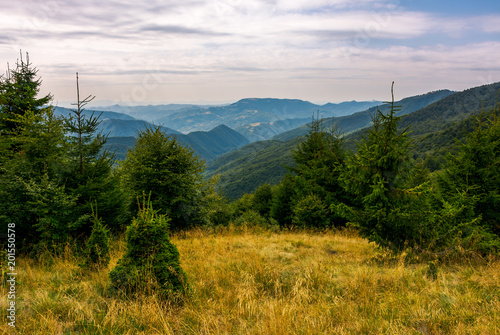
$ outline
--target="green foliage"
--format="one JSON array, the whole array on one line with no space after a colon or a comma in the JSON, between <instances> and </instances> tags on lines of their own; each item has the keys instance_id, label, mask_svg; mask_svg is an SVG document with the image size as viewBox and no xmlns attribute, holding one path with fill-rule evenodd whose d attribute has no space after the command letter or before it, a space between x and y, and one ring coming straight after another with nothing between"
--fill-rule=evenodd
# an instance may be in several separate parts
<instances>
[{"instance_id":1,"label":"green foliage","mask_svg":"<svg viewBox=\"0 0 500 335\"><path fill-rule=\"evenodd\" d=\"M15 126L16 130L15 136L10 136L2 137L2 140L10 144L10 152L7 160L3 162L4 169L28 176L39 180L45 173L51 178L56 178L63 162L65 138L63 119L55 117L53 107L46 107L36 111L32 110L28 110L21 115L15 115L10 119Z\"/></svg>"},{"instance_id":2,"label":"green foliage","mask_svg":"<svg viewBox=\"0 0 500 335\"><path fill-rule=\"evenodd\" d=\"M117 265L110 273L112 288L126 294L131 293L150 293L152 289L163 299L175 299L186 292L188 285L186 276L180 265L179 253L175 245L170 242L168 232L170 218L166 215L162 215L153 209L151 201L143 199L143 203L136 218L134 218L126 233L127 250L124 256L119 260Z\"/></svg>"},{"instance_id":3,"label":"green foliage","mask_svg":"<svg viewBox=\"0 0 500 335\"><path fill-rule=\"evenodd\" d=\"M473 207L474 214L482 218L481 222L485 229L500 236L500 221L499 217L500 199L500 168L500 124L497 115L483 124L479 118L476 129L467 136L466 142L460 145L458 156L448 155L447 169L437 176L442 196L452 202L457 196L457 192L464 192L477 199Z\"/></svg>"},{"instance_id":4,"label":"green foliage","mask_svg":"<svg viewBox=\"0 0 500 335\"><path fill-rule=\"evenodd\" d=\"M293 177L290 175L286 175L279 184L275 187L275 191L272 200L270 216L278 223L280 227L288 227L292 225L293 212L294 196L295 189L294 186Z\"/></svg>"},{"instance_id":5,"label":"green foliage","mask_svg":"<svg viewBox=\"0 0 500 335\"><path fill-rule=\"evenodd\" d=\"M432 189L427 187L423 187L423 194L413 201L411 210L407 210L401 222L408 222L406 239L408 247L412 247L419 252L430 253L435 256L445 256L456 250L478 253L497 253L500 249L500 240L493 234L485 229L481 223L481 216L475 216L474 209L479 197L463 192L459 192L451 198L447 199L443 198Z\"/></svg>"},{"instance_id":6,"label":"green foliage","mask_svg":"<svg viewBox=\"0 0 500 335\"><path fill-rule=\"evenodd\" d=\"M293 217L292 222L297 226L306 228L309 227L320 228L324 228L329 226L329 211L324 203L320 197L314 194L310 194L305 197L296 203L293 209Z\"/></svg>"},{"instance_id":7,"label":"green foliage","mask_svg":"<svg viewBox=\"0 0 500 335\"><path fill-rule=\"evenodd\" d=\"M199 202L199 217L203 220L201 224L207 225L212 227L221 225L224 226L228 225L231 219L231 212L229 207L225 198L220 195L215 189L219 179L217 175L204 182L201 190L201 194Z\"/></svg>"},{"instance_id":8,"label":"green foliage","mask_svg":"<svg viewBox=\"0 0 500 335\"><path fill-rule=\"evenodd\" d=\"M244 212L234 220L234 224L237 226L250 227L265 227L269 226L269 221L258 213L257 211L251 209Z\"/></svg>"},{"instance_id":9,"label":"green foliage","mask_svg":"<svg viewBox=\"0 0 500 335\"><path fill-rule=\"evenodd\" d=\"M335 127L328 131L323 128L323 120L313 118L311 123L310 130L304 141L299 144L296 149L292 150L292 156L295 163L294 167L289 168L295 175L293 179L295 186L295 192L299 200L311 194L316 194L328 207L332 204L348 202L348 195L340 184L339 178L342 172L345 168L346 153L342 147L342 139ZM337 215L329 215L329 221L344 224L345 222L342 218Z\"/></svg>"},{"instance_id":10,"label":"green foliage","mask_svg":"<svg viewBox=\"0 0 500 335\"><path fill-rule=\"evenodd\" d=\"M38 237L34 239L35 245L33 251L37 253L47 250L53 252L60 252L64 243L68 242L71 234L87 217L83 216L74 221L72 219L73 209L76 203L76 199L68 195L65 191L64 187L59 185L45 177L38 183L33 180L21 181L24 185L27 198L25 205L27 207L26 212L33 221L29 222L31 228L36 230Z\"/></svg>"},{"instance_id":11,"label":"green foliage","mask_svg":"<svg viewBox=\"0 0 500 335\"><path fill-rule=\"evenodd\" d=\"M496 154L498 143L493 126L478 130L470 135L466 144L462 145L458 156L449 156L449 168L438 176L440 192L436 194L436 189L431 185L428 170L422 165L417 164L411 169L407 169L407 158L408 136L405 130L398 132L397 125L400 119L394 116L394 105L387 116L380 112L374 120L374 127L368 131L368 135L358 146L358 153L353 157L342 179L346 188L353 194L356 206L337 205L336 209L344 213L360 231L361 235L382 246L397 252L409 247L420 252L444 255L459 249L473 252L488 253L496 253L500 248L500 241L492 232L498 212L497 199L498 182L496 165L498 165ZM491 212L479 210L483 208L490 208ZM483 217L488 217L487 221L483 222ZM489 202L487 206L482 205Z\"/></svg>"},{"instance_id":12,"label":"green foliage","mask_svg":"<svg viewBox=\"0 0 500 335\"><path fill-rule=\"evenodd\" d=\"M253 194L249 194L247 193L243 195L243 196L236 200L230 203L229 205L230 213L231 211L233 217L237 217L241 215L243 213L253 208Z\"/></svg>"},{"instance_id":13,"label":"green foliage","mask_svg":"<svg viewBox=\"0 0 500 335\"><path fill-rule=\"evenodd\" d=\"M199 214L199 192L201 185L201 174L204 168L204 164L193 151L181 144L176 138L167 136L159 127L153 127L145 130L138 134L138 138L134 149L129 151L126 159L122 165L122 171L126 187L130 190L133 199L144 192L151 193L153 205L163 214L167 214L172 218L171 229L187 228L197 221Z\"/></svg>"},{"instance_id":14,"label":"green foliage","mask_svg":"<svg viewBox=\"0 0 500 335\"><path fill-rule=\"evenodd\" d=\"M69 212L76 199L67 195L64 187L60 182L58 173L60 169L64 155L64 132L62 120L53 116L53 108L43 108L36 112L29 110L22 115L17 115L11 119L15 124L16 136L0 136L0 142L8 144L8 155L0 166L0 197L5 200L0 202L0 221L4 226L9 222L16 222L17 233L22 236L18 248L23 249L29 245L33 246L42 244L52 249L55 242L64 240L68 237L63 235L70 231L64 227L64 220L77 221L75 217L70 218ZM54 237L50 239L51 226L59 227L53 229Z\"/></svg>"},{"instance_id":15,"label":"green foliage","mask_svg":"<svg viewBox=\"0 0 500 335\"><path fill-rule=\"evenodd\" d=\"M37 111L52 100L52 96L49 94L41 98L37 98L40 89L41 79L36 79L38 70L31 65L28 54L25 62L22 57L16 63L16 69L8 69L6 77L0 77L0 131L5 132L16 131L18 124L12 119L23 115L28 111Z\"/></svg>"},{"instance_id":16,"label":"green foliage","mask_svg":"<svg viewBox=\"0 0 500 335\"><path fill-rule=\"evenodd\" d=\"M107 151L102 149L108 139L98 129L101 115L95 116L93 112L87 118L84 106L93 99L92 95L81 101L80 99L77 73L77 109L71 111L70 117L65 120L65 130L68 135L66 139L66 158L63 170L61 174L67 189L72 195L78 198L74 211L75 216L80 216L92 213L91 204L97 202L99 206L101 217L115 231L120 229L129 218L125 204L125 194L121 191L118 178L112 172L112 167L114 163L114 157ZM86 222L78 232L88 236L91 232L91 222Z\"/></svg>"},{"instance_id":17,"label":"green foliage","mask_svg":"<svg viewBox=\"0 0 500 335\"><path fill-rule=\"evenodd\" d=\"M256 190L253 195L252 202L252 208L258 212L262 217L269 218L272 202L273 194L272 189L270 184L266 183L266 184L259 186Z\"/></svg>"},{"instance_id":18,"label":"green foliage","mask_svg":"<svg viewBox=\"0 0 500 335\"><path fill-rule=\"evenodd\" d=\"M230 199L235 200L247 193L252 193L261 185L267 183L274 185L280 182L280 181L287 172L285 165L289 166L293 165L293 161L290 150L304 139L301 137L286 142L276 141L267 141L255 142L246 146L239 150L232 151L219 157L215 160L208 163L207 172L208 177L217 174L221 176L219 187L223 195Z\"/></svg>"},{"instance_id":19,"label":"green foliage","mask_svg":"<svg viewBox=\"0 0 500 335\"><path fill-rule=\"evenodd\" d=\"M127 212L123 210L124 195L119 188L119 179L112 174L112 157L101 151L104 138L97 133L98 118L87 120L83 117L80 103L76 119L66 120L62 117L55 116L53 107L44 107L50 100L50 94L42 98L36 98L42 80L36 78L37 70L21 59L15 70L9 72L7 78L0 81L0 154L0 196L7 200L0 202L0 223L15 222L21 239L18 248L28 250L35 246L35 253L42 248L53 250L57 249L58 245L73 238L90 236L91 227L90 216L91 211L90 203L98 201L102 217L113 227L118 229L125 221Z\"/></svg>"},{"instance_id":20,"label":"green foliage","mask_svg":"<svg viewBox=\"0 0 500 335\"><path fill-rule=\"evenodd\" d=\"M373 118L373 128L369 129L366 137L358 145L358 152L351 157L347 168L343 171L341 179L346 190L353 195L354 206L343 204L332 205L332 210L339 211L359 229L361 235L381 246L388 247L395 251L402 249L412 231L407 231L411 226L404 219L404 211L400 207L405 195L405 190L400 189L401 177L403 170L403 163L407 156L407 150L409 143L407 129L398 132L398 123L400 118L395 115L397 108L392 100L390 111L386 114L379 111Z\"/></svg>"},{"instance_id":21,"label":"green foliage","mask_svg":"<svg viewBox=\"0 0 500 335\"><path fill-rule=\"evenodd\" d=\"M93 223L91 234L89 238L86 243L84 253L84 267L91 267L100 266L105 267L109 264L110 258L109 251L110 253L109 231L98 216L97 213L97 207L94 213L93 211L92 219Z\"/></svg>"}]
</instances>

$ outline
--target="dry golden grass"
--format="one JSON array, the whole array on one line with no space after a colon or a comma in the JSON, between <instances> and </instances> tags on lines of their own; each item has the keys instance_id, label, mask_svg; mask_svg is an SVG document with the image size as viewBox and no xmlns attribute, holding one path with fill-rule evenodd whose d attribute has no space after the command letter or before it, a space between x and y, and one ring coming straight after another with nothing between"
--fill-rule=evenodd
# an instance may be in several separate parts
<instances>
[{"instance_id":1,"label":"dry golden grass","mask_svg":"<svg viewBox=\"0 0 500 335\"><path fill-rule=\"evenodd\" d=\"M19 289L16 334L488 334L500 334L500 262L496 260L470 263L464 262L438 266L437 279L427 278L427 264L405 265L402 258L396 259L385 257L372 245L352 234L331 232L323 233L286 232L276 233L260 231L207 233L197 230L172 237L181 254L181 264L188 276L192 292L183 306L171 306L152 297L121 299L105 293L109 284L108 273L124 251L123 242L115 243L110 267L85 275L77 265L79 260L69 251L62 257L33 260L25 258L18 259L18 285ZM7 306L6 287L1 287L1 307L4 312ZM8 333L10 329L4 320L0 326L1 332Z\"/></svg>"}]
</instances>

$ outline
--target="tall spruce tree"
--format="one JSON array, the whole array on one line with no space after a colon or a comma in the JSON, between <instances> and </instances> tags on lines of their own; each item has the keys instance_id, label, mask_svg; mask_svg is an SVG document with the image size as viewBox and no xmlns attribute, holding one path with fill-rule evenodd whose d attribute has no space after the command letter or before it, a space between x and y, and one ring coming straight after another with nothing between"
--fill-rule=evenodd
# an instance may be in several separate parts
<instances>
[{"instance_id":1,"label":"tall spruce tree","mask_svg":"<svg viewBox=\"0 0 500 335\"><path fill-rule=\"evenodd\" d=\"M398 123L400 119L394 113L399 109L394 104L394 94L392 88L392 97L389 113L385 114L378 110L372 118L373 126L367 130L367 134L357 146L357 153L351 157L348 166L342 173L342 182L347 191L354 196L355 205L351 206L343 204L334 207L334 210L338 210L358 228L361 235L382 246L387 246L394 250L398 250L402 248L407 240L413 238L409 221L402 219L400 207L405 191L399 187L401 180L403 163L407 157L407 149L409 145L408 128L398 131Z\"/></svg>"},{"instance_id":2,"label":"tall spruce tree","mask_svg":"<svg viewBox=\"0 0 500 335\"><path fill-rule=\"evenodd\" d=\"M46 247L62 239L70 223L65 221L74 200L66 194L60 183L59 172L65 156L65 135L63 121L60 117L55 116L53 107L45 105L52 99L50 94L41 98L37 96L40 89L41 79L37 77L37 71L31 64L27 55L26 60L18 60L16 68L8 71L7 76L0 81L0 146L2 153L0 160L0 199L0 221L2 225L13 221L20 238L17 248L26 249L30 246L39 245L44 239Z\"/></svg>"},{"instance_id":3,"label":"tall spruce tree","mask_svg":"<svg viewBox=\"0 0 500 335\"><path fill-rule=\"evenodd\" d=\"M127 217L124 205L126 196L120 190L118 176L113 174L112 167L114 163L114 156L108 151L102 149L108 137L97 130L101 122L99 119L102 113L96 116L94 112L87 114L84 107L96 97L90 95L81 101L78 72L76 75L76 90L77 96L76 109L72 110L72 114L66 121L66 130L68 134L68 147L66 169L62 174L64 184L71 195L79 198L74 213L76 217L86 216L88 220L79 228L79 232L89 235L91 227L91 205L97 201L102 220L111 228L115 230L119 229Z\"/></svg>"}]
</instances>

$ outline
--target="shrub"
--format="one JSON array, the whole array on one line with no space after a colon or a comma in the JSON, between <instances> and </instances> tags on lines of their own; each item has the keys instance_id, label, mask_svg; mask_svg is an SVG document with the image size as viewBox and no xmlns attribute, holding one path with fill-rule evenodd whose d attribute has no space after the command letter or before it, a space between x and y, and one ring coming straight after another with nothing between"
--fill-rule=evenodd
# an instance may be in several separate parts
<instances>
[{"instance_id":1,"label":"shrub","mask_svg":"<svg viewBox=\"0 0 500 335\"><path fill-rule=\"evenodd\" d=\"M328 226L329 222L328 218L329 212L326 206L321 199L321 198L314 194L309 194L303 199L297 202L293 210L293 223L298 226L320 228Z\"/></svg>"},{"instance_id":2,"label":"shrub","mask_svg":"<svg viewBox=\"0 0 500 335\"><path fill-rule=\"evenodd\" d=\"M268 223L266 219L260 215L257 211L253 210L247 210L234 220L234 224L240 226L261 226L263 227L268 225Z\"/></svg>"},{"instance_id":3,"label":"shrub","mask_svg":"<svg viewBox=\"0 0 500 335\"><path fill-rule=\"evenodd\" d=\"M109 231L106 227L98 217L96 211L93 214L93 220L94 222L90 236L86 243L84 254L85 256L84 267L97 266L101 266L105 267L109 264L110 258L109 253L110 249L109 238Z\"/></svg>"},{"instance_id":4,"label":"shrub","mask_svg":"<svg viewBox=\"0 0 500 335\"><path fill-rule=\"evenodd\" d=\"M151 201L143 200L143 204L133 222L127 229L126 236L127 250L125 254L119 261L117 265L110 273L112 288L125 293L151 293L157 292L161 299L176 299L186 292L187 286L187 277L180 265L179 253L175 245L170 242L168 232L170 218L165 215L160 215L152 209Z\"/></svg>"},{"instance_id":5,"label":"shrub","mask_svg":"<svg viewBox=\"0 0 500 335\"><path fill-rule=\"evenodd\" d=\"M268 218L270 213L271 209L273 194L271 186L268 182L258 187L254 193L252 200L252 208L258 212L262 217Z\"/></svg>"},{"instance_id":6,"label":"shrub","mask_svg":"<svg viewBox=\"0 0 500 335\"><path fill-rule=\"evenodd\" d=\"M271 207L270 216L278 223L280 227L292 226L293 210L294 182L292 175L286 175L283 179L276 187L273 197Z\"/></svg>"}]
</instances>

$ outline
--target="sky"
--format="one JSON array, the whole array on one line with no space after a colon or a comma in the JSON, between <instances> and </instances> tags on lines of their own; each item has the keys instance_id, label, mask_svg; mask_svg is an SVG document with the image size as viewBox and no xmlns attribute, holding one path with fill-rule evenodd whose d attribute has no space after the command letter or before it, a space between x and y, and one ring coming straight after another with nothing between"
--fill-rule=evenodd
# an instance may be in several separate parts
<instances>
[{"instance_id":1,"label":"sky","mask_svg":"<svg viewBox=\"0 0 500 335\"><path fill-rule=\"evenodd\" d=\"M457 1L437 0L172 0L165 1L106 0L0 0L0 74L4 72L26 53L42 79L41 94L51 93L57 106L76 101L76 71L79 75L81 96L96 95L95 105L135 105L177 103L229 103L244 98L285 98L306 100L316 103L390 99L390 86L394 80L396 99L441 89L459 90L500 81L500 0Z\"/></svg>"}]
</instances>

